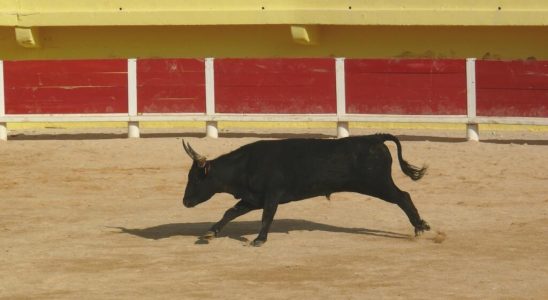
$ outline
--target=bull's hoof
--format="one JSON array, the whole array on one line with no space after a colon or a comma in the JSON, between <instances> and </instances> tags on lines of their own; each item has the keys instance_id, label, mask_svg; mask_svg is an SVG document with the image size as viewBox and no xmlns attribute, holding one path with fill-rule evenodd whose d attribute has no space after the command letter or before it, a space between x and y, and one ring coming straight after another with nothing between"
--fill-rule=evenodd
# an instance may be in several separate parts
<instances>
[{"instance_id":1,"label":"bull's hoof","mask_svg":"<svg viewBox=\"0 0 548 300\"><path fill-rule=\"evenodd\" d=\"M209 241L205 239L200 238L194 243L197 245L202 245L209 244Z\"/></svg>"},{"instance_id":2,"label":"bull's hoof","mask_svg":"<svg viewBox=\"0 0 548 300\"><path fill-rule=\"evenodd\" d=\"M249 244L254 247L259 247L263 245L266 241L267 240L265 240L256 239L254 240Z\"/></svg>"},{"instance_id":3,"label":"bull's hoof","mask_svg":"<svg viewBox=\"0 0 548 300\"><path fill-rule=\"evenodd\" d=\"M200 238L200 239L209 240L213 239L217 237L217 232L213 231L209 231L201 237Z\"/></svg>"},{"instance_id":4,"label":"bull's hoof","mask_svg":"<svg viewBox=\"0 0 548 300\"><path fill-rule=\"evenodd\" d=\"M423 220L421 220L419 226L418 224L415 228L415 236L419 236L421 234L425 231L429 231L430 229L430 225L429 227L428 223Z\"/></svg>"}]
</instances>

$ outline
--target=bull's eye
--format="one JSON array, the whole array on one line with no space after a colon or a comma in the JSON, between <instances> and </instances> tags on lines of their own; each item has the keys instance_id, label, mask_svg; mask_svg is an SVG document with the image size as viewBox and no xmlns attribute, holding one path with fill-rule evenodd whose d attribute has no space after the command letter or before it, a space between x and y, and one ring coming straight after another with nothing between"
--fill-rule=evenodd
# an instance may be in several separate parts
<instances>
[{"instance_id":1,"label":"bull's eye","mask_svg":"<svg viewBox=\"0 0 548 300\"><path fill-rule=\"evenodd\" d=\"M196 182L200 182L204 180L205 179L205 175L201 172L196 175L198 176L195 176Z\"/></svg>"},{"instance_id":2,"label":"bull's eye","mask_svg":"<svg viewBox=\"0 0 548 300\"><path fill-rule=\"evenodd\" d=\"M207 173L205 169L204 168L200 168L197 173L196 172L195 179L199 182L200 182L206 179L207 175Z\"/></svg>"}]
</instances>

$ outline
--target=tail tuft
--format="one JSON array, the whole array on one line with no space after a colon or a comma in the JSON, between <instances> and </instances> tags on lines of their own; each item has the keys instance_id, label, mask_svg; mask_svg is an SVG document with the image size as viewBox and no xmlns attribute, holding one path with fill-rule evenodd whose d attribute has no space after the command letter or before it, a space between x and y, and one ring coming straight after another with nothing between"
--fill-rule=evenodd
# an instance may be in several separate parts
<instances>
[{"instance_id":1,"label":"tail tuft","mask_svg":"<svg viewBox=\"0 0 548 300\"><path fill-rule=\"evenodd\" d=\"M400 166L404 174L408 175L412 180L416 181L420 179L425 175L427 170L427 166L423 166L422 168L417 167L408 163L408 162L403 159L402 152L402 148L401 144L398 139L394 136L389 134L378 134L376 135L385 141L392 141L396 144L397 148L398 159L400 163Z\"/></svg>"},{"instance_id":2,"label":"tail tuft","mask_svg":"<svg viewBox=\"0 0 548 300\"><path fill-rule=\"evenodd\" d=\"M408 163L408 162L404 160L400 163L403 173L410 177L412 180L416 181L420 179L425 175L427 170L427 166L423 165L423 167L421 168L415 166Z\"/></svg>"}]
</instances>

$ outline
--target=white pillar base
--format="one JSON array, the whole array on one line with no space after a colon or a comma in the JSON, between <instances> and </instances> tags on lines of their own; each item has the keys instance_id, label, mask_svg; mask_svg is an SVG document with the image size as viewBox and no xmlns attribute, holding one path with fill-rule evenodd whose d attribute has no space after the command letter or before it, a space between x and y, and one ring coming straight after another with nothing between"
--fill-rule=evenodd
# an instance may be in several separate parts
<instances>
[{"instance_id":1,"label":"white pillar base","mask_svg":"<svg viewBox=\"0 0 548 300\"><path fill-rule=\"evenodd\" d=\"M479 141L479 128L478 124L467 124L467 140L470 141Z\"/></svg>"},{"instance_id":2,"label":"white pillar base","mask_svg":"<svg viewBox=\"0 0 548 300\"><path fill-rule=\"evenodd\" d=\"M206 136L212 138L218 138L218 122L216 121L207 121L206 124Z\"/></svg>"},{"instance_id":3,"label":"white pillar base","mask_svg":"<svg viewBox=\"0 0 548 300\"><path fill-rule=\"evenodd\" d=\"M349 123L347 122L337 122L337 137L340 138L348 137L350 136L349 127Z\"/></svg>"},{"instance_id":4,"label":"white pillar base","mask_svg":"<svg viewBox=\"0 0 548 300\"><path fill-rule=\"evenodd\" d=\"M7 123L0 122L0 141L7 141L8 136Z\"/></svg>"},{"instance_id":5,"label":"white pillar base","mask_svg":"<svg viewBox=\"0 0 548 300\"><path fill-rule=\"evenodd\" d=\"M128 137L131 138L139 138L140 136L139 122L130 121L129 123L128 121Z\"/></svg>"}]
</instances>

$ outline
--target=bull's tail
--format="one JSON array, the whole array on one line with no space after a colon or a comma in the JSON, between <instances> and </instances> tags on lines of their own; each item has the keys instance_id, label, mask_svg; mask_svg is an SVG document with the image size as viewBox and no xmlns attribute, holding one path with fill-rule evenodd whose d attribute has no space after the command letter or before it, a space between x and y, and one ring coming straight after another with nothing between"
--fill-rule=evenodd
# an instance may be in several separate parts
<instances>
[{"instance_id":1,"label":"bull's tail","mask_svg":"<svg viewBox=\"0 0 548 300\"><path fill-rule=\"evenodd\" d=\"M416 181L422 178L425 174L427 170L427 166L420 168L410 164L405 160L403 159L402 152L402 147L399 140L395 136L388 134L377 134L383 141L392 141L396 144L397 148L397 152L398 158L400 165L402 171L413 180Z\"/></svg>"}]
</instances>

